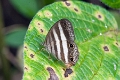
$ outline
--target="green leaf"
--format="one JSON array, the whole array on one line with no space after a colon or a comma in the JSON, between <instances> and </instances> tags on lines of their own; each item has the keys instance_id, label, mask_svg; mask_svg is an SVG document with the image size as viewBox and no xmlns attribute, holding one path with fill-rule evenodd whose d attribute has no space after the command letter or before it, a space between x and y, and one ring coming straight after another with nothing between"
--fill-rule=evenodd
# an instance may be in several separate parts
<instances>
[{"instance_id":1,"label":"green leaf","mask_svg":"<svg viewBox=\"0 0 120 80\"><path fill-rule=\"evenodd\" d=\"M23 15L28 18L32 18L39 9L38 2L38 0L10 0L11 3L17 11L18 11Z\"/></svg>"},{"instance_id":2,"label":"green leaf","mask_svg":"<svg viewBox=\"0 0 120 80\"><path fill-rule=\"evenodd\" d=\"M109 12L102 8L101 7L90 4L84 2L76 1L59 1L61 2L56 2L43 8L36 14L31 22L27 31L24 43L24 72L23 79L26 80L48 80L51 76L54 77L59 78L59 80L88 80L118 80L120 77L120 36L116 36L119 32L118 31L116 35L117 24L114 18ZM63 68L65 68L63 63L52 56L50 60L49 58L49 54L44 48L42 44L43 44L46 36L51 27L59 20L65 18L69 20L70 20L73 26L75 35L75 41L79 49L80 54L79 59L75 66L70 67L73 71L74 72L67 77L64 77L65 70L64 72ZM51 71L49 74L49 70Z\"/></svg>"},{"instance_id":3,"label":"green leaf","mask_svg":"<svg viewBox=\"0 0 120 80\"><path fill-rule=\"evenodd\" d=\"M120 9L120 0L101 0L103 3L112 8L119 9Z\"/></svg>"},{"instance_id":4,"label":"green leaf","mask_svg":"<svg viewBox=\"0 0 120 80\"><path fill-rule=\"evenodd\" d=\"M22 45L23 45L24 38L26 33L26 28L18 28L20 29L13 30L7 34L5 36L5 41L6 45L14 47L18 47Z\"/></svg>"}]
</instances>

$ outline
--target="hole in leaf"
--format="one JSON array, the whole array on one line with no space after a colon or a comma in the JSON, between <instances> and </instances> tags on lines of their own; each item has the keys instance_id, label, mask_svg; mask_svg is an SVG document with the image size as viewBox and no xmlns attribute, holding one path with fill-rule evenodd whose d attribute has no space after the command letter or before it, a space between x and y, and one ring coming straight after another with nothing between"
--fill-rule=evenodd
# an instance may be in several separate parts
<instances>
[{"instance_id":1,"label":"hole in leaf","mask_svg":"<svg viewBox=\"0 0 120 80\"><path fill-rule=\"evenodd\" d=\"M64 75L64 77L68 77L68 74L69 76L72 72L73 73L72 69L68 68L70 69L66 69Z\"/></svg>"}]
</instances>

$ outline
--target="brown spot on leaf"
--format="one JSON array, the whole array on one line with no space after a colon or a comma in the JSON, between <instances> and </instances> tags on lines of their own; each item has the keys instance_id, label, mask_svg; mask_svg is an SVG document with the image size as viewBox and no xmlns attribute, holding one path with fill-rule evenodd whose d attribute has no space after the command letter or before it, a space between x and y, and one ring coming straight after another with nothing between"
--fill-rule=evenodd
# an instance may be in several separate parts
<instances>
[{"instance_id":1,"label":"brown spot on leaf","mask_svg":"<svg viewBox=\"0 0 120 80\"><path fill-rule=\"evenodd\" d=\"M23 47L27 49L27 46L25 46Z\"/></svg>"},{"instance_id":2,"label":"brown spot on leaf","mask_svg":"<svg viewBox=\"0 0 120 80\"><path fill-rule=\"evenodd\" d=\"M34 55L32 54L29 55L31 56L29 57L34 58Z\"/></svg>"},{"instance_id":3,"label":"brown spot on leaf","mask_svg":"<svg viewBox=\"0 0 120 80\"><path fill-rule=\"evenodd\" d=\"M75 11L78 12L78 9L74 8Z\"/></svg>"},{"instance_id":4,"label":"brown spot on leaf","mask_svg":"<svg viewBox=\"0 0 120 80\"><path fill-rule=\"evenodd\" d=\"M103 13L102 13L98 11L96 11L95 14L96 18L98 18L100 20L104 21L104 17L105 18Z\"/></svg>"},{"instance_id":5,"label":"brown spot on leaf","mask_svg":"<svg viewBox=\"0 0 120 80\"><path fill-rule=\"evenodd\" d=\"M27 46L25 46L23 47L27 49Z\"/></svg>"},{"instance_id":6,"label":"brown spot on leaf","mask_svg":"<svg viewBox=\"0 0 120 80\"><path fill-rule=\"evenodd\" d=\"M72 69L68 68L70 69L66 69L64 75L64 77L68 77L68 75L69 75L73 72Z\"/></svg>"},{"instance_id":7,"label":"brown spot on leaf","mask_svg":"<svg viewBox=\"0 0 120 80\"><path fill-rule=\"evenodd\" d=\"M102 18L102 17L99 13L98 18Z\"/></svg>"},{"instance_id":8,"label":"brown spot on leaf","mask_svg":"<svg viewBox=\"0 0 120 80\"><path fill-rule=\"evenodd\" d=\"M72 4L68 3L66 0L64 1L67 6L70 6Z\"/></svg>"},{"instance_id":9,"label":"brown spot on leaf","mask_svg":"<svg viewBox=\"0 0 120 80\"><path fill-rule=\"evenodd\" d=\"M50 75L50 78L47 80L59 80L58 76L56 75L54 71L51 67L47 67L47 69Z\"/></svg>"},{"instance_id":10,"label":"brown spot on leaf","mask_svg":"<svg viewBox=\"0 0 120 80\"><path fill-rule=\"evenodd\" d=\"M47 16L51 16L51 15L48 11L47 14L46 12Z\"/></svg>"},{"instance_id":11,"label":"brown spot on leaf","mask_svg":"<svg viewBox=\"0 0 120 80\"><path fill-rule=\"evenodd\" d=\"M115 44L118 46L118 43Z\"/></svg>"},{"instance_id":12,"label":"brown spot on leaf","mask_svg":"<svg viewBox=\"0 0 120 80\"><path fill-rule=\"evenodd\" d=\"M104 51L109 51L108 47L106 46L103 47Z\"/></svg>"},{"instance_id":13,"label":"brown spot on leaf","mask_svg":"<svg viewBox=\"0 0 120 80\"><path fill-rule=\"evenodd\" d=\"M40 25L40 23L37 24Z\"/></svg>"},{"instance_id":14,"label":"brown spot on leaf","mask_svg":"<svg viewBox=\"0 0 120 80\"><path fill-rule=\"evenodd\" d=\"M43 29L41 29L40 30L43 34Z\"/></svg>"},{"instance_id":15,"label":"brown spot on leaf","mask_svg":"<svg viewBox=\"0 0 120 80\"><path fill-rule=\"evenodd\" d=\"M28 70L28 68L26 67L23 68L26 70Z\"/></svg>"}]
</instances>

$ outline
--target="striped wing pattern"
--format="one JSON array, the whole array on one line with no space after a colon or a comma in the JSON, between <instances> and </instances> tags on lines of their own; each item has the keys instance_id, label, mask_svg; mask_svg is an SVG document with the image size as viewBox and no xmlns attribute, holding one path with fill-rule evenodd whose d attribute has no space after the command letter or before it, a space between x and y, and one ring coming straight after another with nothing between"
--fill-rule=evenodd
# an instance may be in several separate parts
<instances>
[{"instance_id":1,"label":"striped wing pattern","mask_svg":"<svg viewBox=\"0 0 120 80\"><path fill-rule=\"evenodd\" d=\"M77 62L79 55L78 49L74 41L74 33L72 25L70 21L66 19L62 19L58 21L52 26L52 27L49 31L46 37L44 44L45 48L51 53L58 59L64 62L67 67L69 67L73 65L75 65L76 61Z\"/></svg>"}]
</instances>

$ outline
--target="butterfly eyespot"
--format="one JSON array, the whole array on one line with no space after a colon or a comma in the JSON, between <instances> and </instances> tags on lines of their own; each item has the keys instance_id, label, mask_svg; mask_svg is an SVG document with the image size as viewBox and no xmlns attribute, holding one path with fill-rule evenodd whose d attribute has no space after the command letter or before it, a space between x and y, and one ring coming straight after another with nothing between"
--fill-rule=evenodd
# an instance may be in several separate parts
<instances>
[{"instance_id":1,"label":"butterfly eyespot","mask_svg":"<svg viewBox=\"0 0 120 80\"><path fill-rule=\"evenodd\" d=\"M73 61L73 58L71 56L70 60Z\"/></svg>"},{"instance_id":2,"label":"butterfly eyespot","mask_svg":"<svg viewBox=\"0 0 120 80\"><path fill-rule=\"evenodd\" d=\"M69 44L69 47L73 48L75 46L73 44Z\"/></svg>"},{"instance_id":3,"label":"butterfly eyespot","mask_svg":"<svg viewBox=\"0 0 120 80\"><path fill-rule=\"evenodd\" d=\"M62 22L63 26L66 27L67 27L67 23L66 22Z\"/></svg>"}]
</instances>

